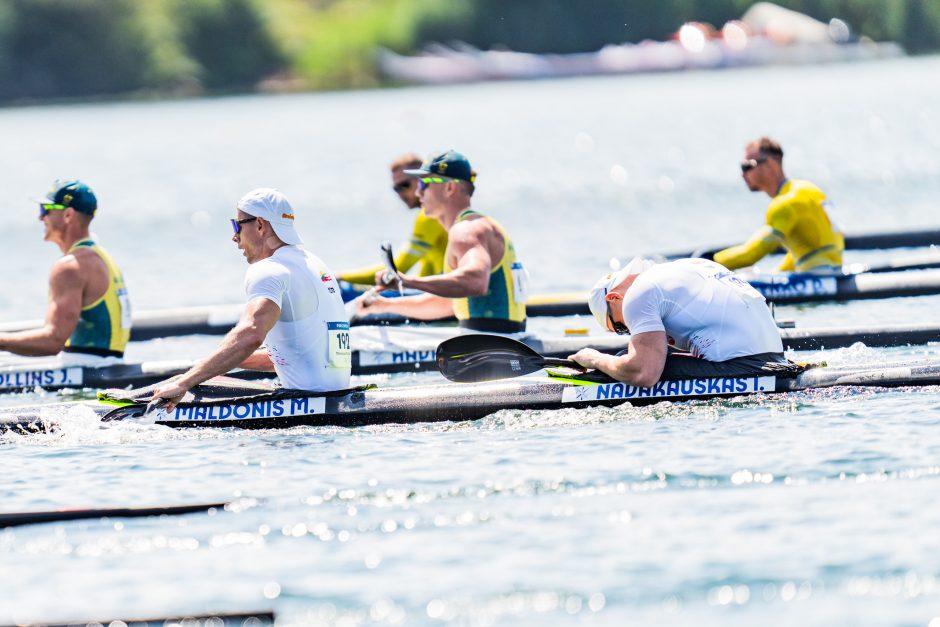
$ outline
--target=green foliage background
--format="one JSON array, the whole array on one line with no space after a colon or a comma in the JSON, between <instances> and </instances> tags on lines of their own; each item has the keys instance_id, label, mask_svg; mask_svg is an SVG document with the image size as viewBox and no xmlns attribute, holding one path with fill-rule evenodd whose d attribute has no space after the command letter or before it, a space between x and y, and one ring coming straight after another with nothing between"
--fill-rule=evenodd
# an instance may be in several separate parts
<instances>
[{"instance_id":1,"label":"green foliage background","mask_svg":"<svg viewBox=\"0 0 940 627\"><path fill-rule=\"evenodd\" d=\"M324 89L377 86L374 53L379 46L406 53L416 51L429 41L464 41L483 49L498 45L522 51L563 53L598 49L606 44L666 38L687 20L707 21L718 26L741 15L754 1L750 0L39 0L0 0L0 102L147 94L166 95L247 91L258 87L274 89ZM835 15L849 22L856 33L877 40L898 40L912 54L940 50L940 0L781 0L777 3L826 21Z\"/></svg>"}]
</instances>

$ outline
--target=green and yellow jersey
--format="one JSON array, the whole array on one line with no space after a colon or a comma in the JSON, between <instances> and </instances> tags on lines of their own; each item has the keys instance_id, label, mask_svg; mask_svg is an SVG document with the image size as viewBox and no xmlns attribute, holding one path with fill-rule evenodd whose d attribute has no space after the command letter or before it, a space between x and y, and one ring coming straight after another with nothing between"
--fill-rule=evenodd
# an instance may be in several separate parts
<instances>
[{"instance_id":1,"label":"green and yellow jersey","mask_svg":"<svg viewBox=\"0 0 940 627\"><path fill-rule=\"evenodd\" d=\"M427 217L422 207L415 220L413 232L408 242L397 251L394 260L399 271L405 273L419 263L419 276L425 276L441 274L444 266L444 255L448 244L447 232L437 219ZM376 272L386 268L380 263L375 265L339 273L338 278L349 283L373 285Z\"/></svg>"},{"instance_id":2,"label":"green and yellow jersey","mask_svg":"<svg viewBox=\"0 0 940 627\"><path fill-rule=\"evenodd\" d=\"M130 338L131 324L131 315L130 304L122 273L108 253L91 239L85 239L77 242L69 249L68 254L79 248L87 248L97 254L107 267L109 276L109 287L102 296L82 309L76 328L66 343L65 351L69 352L121 357Z\"/></svg>"},{"instance_id":3,"label":"green and yellow jersey","mask_svg":"<svg viewBox=\"0 0 940 627\"><path fill-rule=\"evenodd\" d=\"M487 292L483 295L453 299L453 310L460 326L480 331L511 333L525 330L526 320L526 276L524 267L517 258L513 244L504 229L495 221L471 209L467 209L458 215L455 224L468 219L487 219L502 233L504 241L504 255L492 268ZM445 259L444 273L452 271Z\"/></svg>"},{"instance_id":4,"label":"green and yellow jersey","mask_svg":"<svg viewBox=\"0 0 940 627\"><path fill-rule=\"evenodd\" d=\"M797 180L785 180L769 205L766 216L766 225L756 232L746 243L719 251L714 256L714 260L732 270L752 265L765 256L774 252L782 246L788 251L778 270L804 272L824 268L841 269L844 246L844 239L839 227L832 222L826 210L831 205L822 191L810 182Z\"/></svg>"}]
</instances>

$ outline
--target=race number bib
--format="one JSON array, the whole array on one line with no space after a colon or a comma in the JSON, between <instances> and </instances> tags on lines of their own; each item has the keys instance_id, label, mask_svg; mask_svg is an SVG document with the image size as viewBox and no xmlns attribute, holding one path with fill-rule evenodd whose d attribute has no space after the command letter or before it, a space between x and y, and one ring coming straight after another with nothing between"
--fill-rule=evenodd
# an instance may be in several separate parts
<instances>
[{"instance_id":1,"label":"race number bib","mask_svg":"<svg viewBox=\"0 0 940 627\"><path fill-rule=\"evenodd\" d=\"M122 287L116 290L117 296L121 309L121 328L125 330L132 328L132 320L131 303L126 288Z\"/></svg>"},{"instance_id":2,"label":"race number bib","mask_svg":"<svg viewBox=\"0 0 940 627\"><path fill-rule=\"evenodd\" d=\"M351 360L350 327L348 322L327 322L328 345L327 366L334 368L351 368Z\"/></svg>"},{"instance_id":3,"label":"race number bib","mask_svg":"<svg viewBox=\"0 0 940 627\"><path fill-rule=\"evenodd\" d=\"M511 264L511 270L515 297L515 301L523 304L528 301L528 273L521 262L517 261Z\"/></svg>"}]
</instances>

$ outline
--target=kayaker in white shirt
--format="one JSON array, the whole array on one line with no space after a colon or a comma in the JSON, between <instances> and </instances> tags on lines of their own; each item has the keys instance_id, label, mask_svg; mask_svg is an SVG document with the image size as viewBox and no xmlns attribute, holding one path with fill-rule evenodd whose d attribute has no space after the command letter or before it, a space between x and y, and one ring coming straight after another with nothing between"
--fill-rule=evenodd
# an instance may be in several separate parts
<instances>
[{"instance_id":1,"label":"kayaker in white shirt","mask_svg":"<svg viewBox=\"0 0 940 627\"><path fill-rule=\"evenodd\" d=\"M596 283L590 295L589 306L595 318L605 329L630 336L627 354L607 355L592 349L583 349L570 358L584 366L599 370L618 380L642 387L652 386L662 379L673 378L744 376L758 372L768 364L787 365L778 328L763 296L720 264L702 259L684 259L657 265L636 257L621 271L608 274Z\"/></svg>"},{"instance_id":2,"label":"kayaker in white shirt","mask_svg":"<svg viewBox=\"0 0 940 627\"><path fill-rule=\"evenodd\" d=\"M313 391L332 391L348 387L351 373L351 355L348 320L336 280L325 264L318 257L298 246L303 243L294 226L295 212L284 195L273 189L259 188L245 195L237 204L235 218L231 220L234 232L232 239L250 263L245 280L248 302L239 322L225 337L217 349L181 376L167 381L154 390L153 397L167 399L166 411L171 411L187 391L199 383L237 367L275 371L285 388Z\"/></svg>"}]
</instances>

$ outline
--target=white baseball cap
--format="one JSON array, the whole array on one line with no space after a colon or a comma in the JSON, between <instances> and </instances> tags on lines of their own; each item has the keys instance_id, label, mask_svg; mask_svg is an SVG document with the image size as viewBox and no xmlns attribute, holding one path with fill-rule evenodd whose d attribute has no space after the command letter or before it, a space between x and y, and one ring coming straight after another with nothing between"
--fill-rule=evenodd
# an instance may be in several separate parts
<instances>
[{"instance_id":1,"label":"white baseball cap","mask_svg":"<svg viewBox=\"0 0 940 627\"><path fill-rule=\"evenodd\" d=\"M304 243L294 227L294 211L284 194L272 188L258 188L246 193L238 202L235 208L250 215L261 218L269 222L278 238L285 243L291 245L296 245Z\"/></svg>"},{"instance_id":2,"label":"white baseball cap","mask_svg":"<svg viewBox=\"0 0 940 627\"><path fill-rule=\"evenodd\" d=\"M608 330L608 307L606 299L607 294L614 288L619 285L630 276L639 274L655 265L653 261L639 257L635 257L621 270L607 274L597 281L591 290L588 301L589 307L594 318L603 329Z\"/></svg>"}]
</instances>

